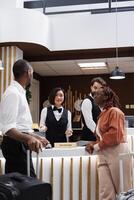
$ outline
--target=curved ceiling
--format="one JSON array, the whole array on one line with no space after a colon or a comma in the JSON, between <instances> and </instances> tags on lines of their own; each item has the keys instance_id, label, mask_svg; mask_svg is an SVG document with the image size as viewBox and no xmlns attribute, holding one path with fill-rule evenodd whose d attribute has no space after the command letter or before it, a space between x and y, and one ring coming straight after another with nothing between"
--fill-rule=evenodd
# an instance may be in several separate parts
<instances>
[{"instance_id":1,"label":"curved ceiling","mask_svg":"<svg viewBox=\"0 0 134 200\"><path fill-rule=\"evenodd\" d=\"M24 58L31 62L36 61L45 61L64 60L83 59L107 58L111 58L116 56L116 49L114 48L93 49L89 49L83 50L79 49L79 50L57 51L50 51L46 48L43 46L36 44L31 43L15 42L9 42L7 43L0 43L0 46L16 46L22 50L23 52ZM118 48L119 53L119 57L133 57L134 55L134 47L120 47L122 48Z\"/></svg>"},{"instance_id":2,"label":"curved ceiling","mask_svg":"<svg viewBox=\"0 0 134 200\"><path fill-rule=\"evenodd\" d=\"M111 72L114 68L116 64L116 49L114 48L100 49L80 50L62 51L55 51L51 52L46 48L40 45L35 44L31 43L20 43L17 42L13 43L1 43L0 46L16 46L22 50L23 51L24 59L28 60L32 65L34 69L34 71L40 75L41 76L59 76L76 75L97 74L107 74ZM134 73L134 47L127 47L123 48L119 48L119 67L126 73ZM103 61L107 63L107 69L105 70L88 70L84 71L79 68L78 63L81 62L101 62L99 61Z\"/></svg>"}]
</instances>

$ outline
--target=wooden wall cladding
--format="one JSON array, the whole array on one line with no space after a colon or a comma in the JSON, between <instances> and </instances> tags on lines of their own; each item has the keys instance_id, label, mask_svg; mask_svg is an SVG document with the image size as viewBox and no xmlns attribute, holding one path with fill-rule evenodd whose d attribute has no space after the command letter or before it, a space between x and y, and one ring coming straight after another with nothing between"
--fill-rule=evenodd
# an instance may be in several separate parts
<instances>
[{"instance_id":1,"label":"wooden wall cladding","mask_svg":"<svg viewBox=\"0 0 134 200\"><path fill-rule=\"evenodd\" d=\"M130 105L134 105L134 73L129 73L131 74L126 74L126 78L122 80L113 80L109 79L109 75L91 75L75 76L71 76L43 77L40 80L40 109L42 109L44 100L46 100L48 96L51 89L55 87L60 86L64 88L66 92L69 90L69 86L71 88L72 94L70 95L75 94L76 90L79 97L79 93L83 98L84 95L89 93L90 91L90 82L92 78L97 77L99 76L103 78L107 83L116 93L119 96L122 109L126 116L127 115L134 115L134 108L131 108L134 106L130 106ZM129 105L129 108L130 109L126 109L126 105Z\"/></svg>"},{"instance_id":2,"label":"wooden wall cladding","mask_svg":"<svg viewBox=\"0 0 134 200\"><path fill-rule=\"evenodd\" d=\"M11 47L11 46L9 47L1 47L0 50L0 58L2 61L4 66L4 70L0 71L0 99L3 93L10 83L13 78L12 69L13 64L16 60L16 47Z\"/></svg>"}]
</instances>

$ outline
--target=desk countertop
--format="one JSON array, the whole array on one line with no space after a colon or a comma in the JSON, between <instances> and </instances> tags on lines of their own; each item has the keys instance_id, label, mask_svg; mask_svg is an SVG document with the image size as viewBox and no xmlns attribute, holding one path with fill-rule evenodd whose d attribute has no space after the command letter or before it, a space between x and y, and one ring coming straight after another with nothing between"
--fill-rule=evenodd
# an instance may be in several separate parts
<instances>
[{"instance_id":1,"label":"desk countertop","mask_svg":"<svg viewBox=\"0 0 134 200\"><path fill-rule=\"evenodd\" d=\"M89 156L88 152L85 151L85 147L76 147L72 148L56 148L46 149L44 148L39 154L40 157L64 157L64 156L66 157L71 156L69 157L80 156ZM4 157L3 156L1 150L0 151L0 158ZM34 158L35 156L36 158L36 154L35 152L32 153Z\"/></svg>"},{"instance_id":2,"label":"desk countertop","mask_svg":"<svg viewBox=\"0 0 134 200\"><path fill-rule=\"evenodd\" d=\"M39 155L41 157L62 157L66 156L64 157L71 156L71 157L78 156L89 156L88 152L85 151L85 147L76 147L72 148L59 148L43 149L42 153L41 151ZM33 152L33 156L36 156L36 153Z\"/></svg>"},{"instance_id":3,"label":"desk countertop","mask_svg":"<svg viewBox=\"0 0 134 200\"><path fill-rule=\"evenodd\" d=\"M130 135L134 135L134 128L127 128L127 134Z\"/></svg>"}]
</instances>

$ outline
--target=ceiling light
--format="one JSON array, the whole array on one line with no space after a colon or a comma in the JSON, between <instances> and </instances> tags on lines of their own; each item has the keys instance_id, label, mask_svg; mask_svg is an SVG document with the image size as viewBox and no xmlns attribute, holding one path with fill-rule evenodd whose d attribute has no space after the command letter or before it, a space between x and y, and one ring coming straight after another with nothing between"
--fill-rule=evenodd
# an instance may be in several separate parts
<instances>
[{"instance_id":1,"label":"ceiling light","mask_svg":"<svg viewBox=\"0 0 134 200\"><path fill-rule=\"evenodd\" d=\"M4 68L2 60L0 60L0 70L4 70Z\"/></svg>"},{"instance_id":2,"label":"ceiling light","mask_svg":"<svg viewBox=\"0 0 134 200\"><path fill-rule=\"evenodd\" d=\"M120 70L118 66L117 65L113 71L112 71L110 75L110 79L117 79L115 80L120 79L124 79L125 78L125 74Z\"/></svg>"},{"instance_id":3,"label":"ceiling light","mask_svg":"<svg viewBox=\"0 0 134 200\"><path fill-rule=\"evenodd\" d=\"M116 16L116 65L115 69L111 72L110 77L110 79L117 79L115 80L120 79L124 79L125 78L125 74L120 70L118 66L119 66L118 55L118 27L117 12L118 12L117 5L117 0L116 1L116 14L115 12Z\"/></svg>"},{"instance_id":4,"label":"ceiling light","mask_svg":"<svg viewBox=\"0 0 134 200\"><path fill-rule=\"evenodd\" d=\"M95 69L93 68L101 69L105 67L106 69L106 63L104 62L94 62L90 63L78 63L78 65L82 68L92 68Z\"/></svg>"},{"instance_id":5,"label":"ceiling light","mask_svg":"<svg viewBox=\"0 0 134 200\"><path fill-rule=\"evenodd\" d=\"M81 70L106 70L108 68L106 67L85 67L81 68Z\"/></svg>"}]
</instances>

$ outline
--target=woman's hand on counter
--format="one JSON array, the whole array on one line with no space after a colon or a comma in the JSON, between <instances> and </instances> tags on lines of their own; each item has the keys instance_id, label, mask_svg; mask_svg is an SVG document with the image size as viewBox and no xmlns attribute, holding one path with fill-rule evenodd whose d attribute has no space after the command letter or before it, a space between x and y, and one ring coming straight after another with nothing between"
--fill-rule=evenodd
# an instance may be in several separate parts
<instances>
[{"instance_id":1,"label":"woman's hand on counter","mask_svg":"<svg viewBox=\"0 0 134 200\"><path fill-rule=\"evenodd\" d=\"M85 146L87 147L85 148L88 153L91 154L93 153L94 149L94 143L89 143Z\"/></svg>"},{"instance_id":2,"label":"woman's hand on counter","mask_svg":"<svg viewBox=\"0 0 134 200\"><path fill-rule=\"evenodd\" d=\"M72 130L66 130L65 135L66 133L67 138L68 137L72 136L73 132Z\"/></svg>"},{"instance_id":3,"label":"woman's hand on counter","mask_svg":"<svg viewBox=\"0 0 134 200\"><path fill-rule=\"evenodd\" d=\"M39 129L40 132L46 132L48 128L44 125L41 125Z\"/></svg>"}]
</instances>

